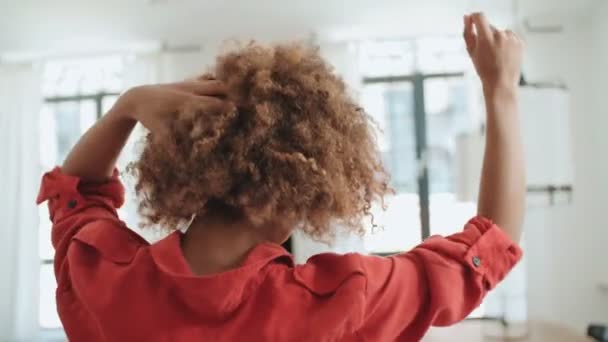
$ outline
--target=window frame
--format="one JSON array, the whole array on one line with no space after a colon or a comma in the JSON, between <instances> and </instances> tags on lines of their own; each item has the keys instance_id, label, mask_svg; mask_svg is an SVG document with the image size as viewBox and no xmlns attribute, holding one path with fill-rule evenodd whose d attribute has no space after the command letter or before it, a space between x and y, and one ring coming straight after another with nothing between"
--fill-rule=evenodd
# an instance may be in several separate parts
<instances>
[{"instance_id":1,"label":"window frame","mask_svg":"<svg viewBox=\"0 0 608 342\"><path fill-rule=\"evenodd\" d=\"M377 84L404 83L408 82L413 85L414 103L414 118L415 130L414 128L416 157L420 171L417 178L418 190L417 192L420 205L421 240L424 240L430 236L430 204L429 181L429 169L427 161L427 155L429 147L427 140L427 115L425 105L425 97L424 82L429 79L440 78L465 78L465 72L426 73L416 72L414 74L371 77L363 77L362 82L364 87L366 85ZM390 255L395 253L374 253L378 255ZM401 251L395 251L396 254Z\"/></svg>"}]
</instances>

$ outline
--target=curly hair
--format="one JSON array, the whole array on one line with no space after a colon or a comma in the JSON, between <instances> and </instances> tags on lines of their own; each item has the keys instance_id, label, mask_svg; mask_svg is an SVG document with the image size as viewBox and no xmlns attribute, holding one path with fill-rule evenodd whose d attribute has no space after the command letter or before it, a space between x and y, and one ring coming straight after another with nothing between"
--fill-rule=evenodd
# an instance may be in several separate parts
<instances>
[{"instance_id":1,"label":"curly hair","mask_svg":"<svg viewBox=\"0 0 608 342\"><path fill-rule=\"evenodd\" d=\"M228 219L245 219L256 226L281 217L295 218L298 228L314 238L321 240L334 236L336 224L349 230L364 234L363 218L370 215L371 204L391 191L388 185L388 175L381 162L370 117L349 95L345 83L320 56L318 49L297 43L268 46L251 43L218 57L210 77L223 81L228 88L229 98L237 109L231 111L215 112L204 111L193 103L179 111L172 125L169 138L159 139L148 133L140 158L129 166L137 178L136 189L140 202L139 208L147 223L174 229L194 215L216 214Z\"/></svg>"}]
</instances>

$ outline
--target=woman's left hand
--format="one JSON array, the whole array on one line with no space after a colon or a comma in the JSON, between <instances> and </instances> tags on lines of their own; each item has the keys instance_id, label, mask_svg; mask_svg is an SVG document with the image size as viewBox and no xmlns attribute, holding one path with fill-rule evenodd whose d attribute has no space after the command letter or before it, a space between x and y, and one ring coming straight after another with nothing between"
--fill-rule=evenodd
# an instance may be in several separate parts
<instances>
[{"instance_id":1,"label":"woman's left hand","mask_svg":"<svg viewBox=\"0 0 608 342\"><path fill-rule=\"evenodd\" d=\"M154 134L162 134L170 126L166 123L182 108L189 103L196 103L200 106L207 107L211 110L216 110L227 107L229 103L225 100L226 88L219 80L189 80L176 83L138 86L129 90L120 97L113 109L123 115L140 122Z\"/></svg>"}]
</instances>

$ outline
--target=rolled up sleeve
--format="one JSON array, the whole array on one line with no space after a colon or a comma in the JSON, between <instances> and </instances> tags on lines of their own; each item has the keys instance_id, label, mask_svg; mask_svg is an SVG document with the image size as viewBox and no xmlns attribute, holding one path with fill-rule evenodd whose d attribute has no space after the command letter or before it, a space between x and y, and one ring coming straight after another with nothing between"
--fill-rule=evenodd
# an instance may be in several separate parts
<instances>
[{"instance_id":1,"label":"rolled up sleeve","mask_svg":"<svg viewBox=\"0 0 608 342\"><path fill-rule=\"evenodd\" d=\"M481 283L486 291L494 288L506 275L522 257L522 250L506 235L502 229L489 220L481 217L476 217L466 224L463 232L446 237L431 237L411 252L418 255L420 259L431 259L436 260L438 256L443 258L440 263L451 264L455 262L464 265L467 271L471 271L480 277Z\"/></svg>"},{"instance_id":2,"label":"rolled up sleeve","mask_svg":"<svg viewBox=\"0 0 608 342\"><path fill-rule=\"evenodd\" d=\"M105 181L99 182L88 181L64 173L57 167L43 176L37 200L38 205L48 200L50 219L53 224L51 237L55 253L54 263L57 279L61 283L60 271L63 266L71 240L85 225L100 220L113 221L120 224L116 210L121 207L124 201L124 188L119 179L118 171L114 170L112 177Z\"/></svg>"},{"instance_id":3,"label":"rolled up sleeve","mask_svg":"<svg viewBox=\"0 0 608 342\"><path fill-rule=\"evenodd\" d=\"M480 304L485 295L500 282L522 257L522 251L501 229L490 220L480 217L476 217L469 221L462 232L446 237L431 237L409 252L386 258L374 257L364 257L363 268L368 280L366 291L366 319L360 333L364 338L390 338L401 341L415 341L420 339L430 326L444 326L453 324L463 319Z\"/></svg>"},{"instance_id":4,"label":"rolled up sleeve","mask_svg":"<svg viewBox=\"0 0 608 342\"><path fill-rule=\"evenodd\" d=\"M87 208L98 207L106 209L111 214L115 214L115 209L120 208L124 202L124 188L118 177L118 171L114 170L112 177L105 181L99 182L84 181L78 177L64 174L58 166L43 176L36 204L40 204L48 200L50 218L53 223L60 221L67 216L74 215L81 212Z\"/></svg>"}]
</instances>

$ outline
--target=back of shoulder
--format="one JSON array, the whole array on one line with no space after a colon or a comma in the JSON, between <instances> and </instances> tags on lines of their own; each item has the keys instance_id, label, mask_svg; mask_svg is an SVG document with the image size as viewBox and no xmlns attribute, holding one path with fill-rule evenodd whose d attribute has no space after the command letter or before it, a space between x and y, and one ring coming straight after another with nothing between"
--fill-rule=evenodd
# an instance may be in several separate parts
<instances>
[{"instance_id":1,"label":"back of shoulder","mask_svg":"<svg viewBox=\"0 0 608 342\"><path fill-rule=\"evenodd\" d=\"M90 247L104 259L119 264L127 264L132 261L139 248L144 247L149 245L147 241L130 229L121 221L106 219L108 220L98 220L89 223L82 227L79 232L74 235L73 242L79 243Z\"/></svg>"},{"instance_id":2,"label":"back of shoulder","mask_svg":"<svg viewBox=\"0 0 608 342\"><path fill-rule=\"evenodd\" d=\"M294 270L294 278L298 283L317 295L325 296L335 292L339 289L343 287L364 289L366 280L362 259L362 256L354 253L342 255L331 253L326 253L313 256L303 265L296 266Z\"/></svg>"}]
</instances>

